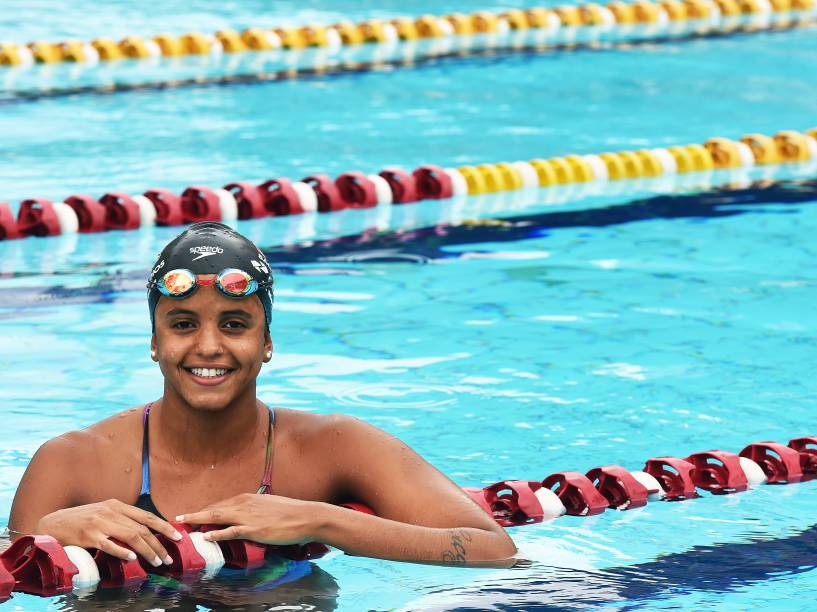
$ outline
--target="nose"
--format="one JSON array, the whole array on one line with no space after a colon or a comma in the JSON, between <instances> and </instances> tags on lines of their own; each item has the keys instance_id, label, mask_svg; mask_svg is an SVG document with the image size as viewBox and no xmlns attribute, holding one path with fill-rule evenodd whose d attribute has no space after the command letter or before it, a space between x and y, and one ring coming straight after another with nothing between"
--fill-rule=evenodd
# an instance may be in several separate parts
<instances>
[{"instance_id":1,"label":"nose","mask_svg":"<svg viewBox=\"0 0 817 612\"><path fill-rule=\"evenodd\" d=\"M203 357L210 357L220 355L224 352L222 341L222 337L217 321L203 321L200 325L196 338L196 344L195 349L197 354Z\"/></svg>"}]
</instances>

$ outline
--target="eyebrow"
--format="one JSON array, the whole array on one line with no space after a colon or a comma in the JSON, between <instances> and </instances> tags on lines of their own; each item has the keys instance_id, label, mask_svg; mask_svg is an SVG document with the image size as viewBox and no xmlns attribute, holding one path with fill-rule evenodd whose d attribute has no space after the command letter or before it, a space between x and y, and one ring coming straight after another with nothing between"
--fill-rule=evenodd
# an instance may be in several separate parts
<instances>
[{"instance_id":1,"label":"eyebrow","mask_svg":"<svg viewBox=\"0 0 817 612\"><path fill-rule=\"evenodd\" d=\"M242 318L246 320L250 320L254 317L252 314L244 310L227 310L219 313L221 317L235 317ZM198 316L198 312L186 309L178 308L174 308L167 312L165 316L167 317L182 316L191 316L195 317Z\"/></svg>"}]
</instances>

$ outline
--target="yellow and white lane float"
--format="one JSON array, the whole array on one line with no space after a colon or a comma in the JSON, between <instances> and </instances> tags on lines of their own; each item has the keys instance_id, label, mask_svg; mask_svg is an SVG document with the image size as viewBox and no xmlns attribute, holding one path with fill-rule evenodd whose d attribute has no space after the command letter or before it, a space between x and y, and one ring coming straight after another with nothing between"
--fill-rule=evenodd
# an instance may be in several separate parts
<instances>
[{"instance_id":1,"label":"yellow and white lane float","mask_svg":"<svg viewBox=\"0 0 817 612\"><path fill-rule=\"evenodd\" d=\"M605 4L592 2L583 4L508 10L495 12L485 10L444 15L425 14L418 17L399 17L389 21L369 19L356 24L346 19L330 25L313 23L300 26L271 28L251 27L241 31L225 29L213 33L191 32L179 34L161 33L149 36L131 35L118 41L103 37L88 41L64 41L0 42L0 65L25 66L34 63L78 62L91 64L127 58L140 59L189 55L232 54L283 48L293 50L316 47L332 50L366 43L391 46L400 41L480 38L485 44L521 44L520 33L532 33L535 41L545 43L548 36L560 35L556 42L568 43L579 37L593 41L602 32L617 35L637 34L639 38L661 40L664 33L681 31L684 25L691 32L727 32L737 29L751 32L775 28L813 25L815 18L815 0L636 0L629 2L613 0ZM451 49L450 45L435 45L434 49ZM579 30L589 30L591 35L579 35ZM544 40L538 37L539 32L547 35Z\"/></svg>"},{"instance_id":2,"label":"yellow and white lane float","mask_svg":"<svg viewBox=\"0 0 817 612\"><path fill-rule=\"evenodd\" d=\"M8 204L0 203L0 239L120 230L191 223L199 221L231 221L235 220L406 204L420 201L520 191L540 188L549 190L542 202L557 202L563 197L616 192L615 184L631 189L634 181L659 179L655 187L671 185L663 179L685 174L695 178L709 177L713 171L724 173L724 179L746 180L752 167L789 164L803 172L817 165L817 128L805 131L783 130L771 136L751 132L738 140L715 136L700 144L579 155L575 154L525 161L486 163L445 168L432 165L421 166L411 172L390 166L378 173L346 172L334 179L324 174L315 174L300 180L278 177L256 184L240 180L217 189L199 185L187 188L179 195L156 187L137 195L111 191L98 199L88 195L73 195L60 202L34 197L23 200L15 218Z\"/></svg>"}]
</instances>

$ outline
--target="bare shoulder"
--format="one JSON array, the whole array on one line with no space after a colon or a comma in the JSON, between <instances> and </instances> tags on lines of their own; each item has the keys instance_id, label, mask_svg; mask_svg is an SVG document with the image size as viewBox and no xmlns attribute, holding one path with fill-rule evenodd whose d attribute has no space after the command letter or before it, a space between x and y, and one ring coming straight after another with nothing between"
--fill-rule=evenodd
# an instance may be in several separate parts
<instances>
[{"instance_id":1,"label":"bare shoulder","mask_svg":"<svg viewBox=\"0 0 817 612\"><path fill-rule=\"evenodd\" d=\"M56 463L68 466L75 471L87 462L96 462L100 455L109 457L123 451L127 452L128 444L124 441L132 440L135 427L141 427L139 408L132 408L116 414L81 430L67 432L44 443L37 452L37 457L42 461L46 461L50 464Z\"/></svg>"},{"instance_id":2,"label":"bare shoulder","mask_svg":"<svg viewBox=\"0 0 817 612\"><path fill-rule=\"evenodd\" d=\"M336 458L347 456L352 452L359 457L372 452L381 453L385 452L394 453L410 452L410 448L396 437L361 419L348 415L336 413L328 414L319 414L295 410L281 410L286 424L287 437L296 445L304 449L320 449L320 455L332 455Z\"/></svg>"}]
</instances>

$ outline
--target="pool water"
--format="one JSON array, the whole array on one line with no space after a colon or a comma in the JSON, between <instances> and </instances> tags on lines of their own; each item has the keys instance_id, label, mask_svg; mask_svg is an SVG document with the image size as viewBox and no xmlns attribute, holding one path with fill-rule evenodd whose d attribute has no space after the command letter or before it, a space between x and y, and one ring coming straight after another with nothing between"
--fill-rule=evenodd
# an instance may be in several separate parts
<instances>
[{"instance_id":1,"label":"pool water","mask_svg":"<svg viewBox=\"0 0 817 612\"><path fill-rule=\"evenodd\" d=\"M817 172L801 167L767 177L761 169L737 180L717 176L669 189L645 183L571 192L555 200L546 190L309 217L238 222L237 227L261 246L276 269L275 354L258 381L264 402L323 413L344 411L399 436L459 484L481 486L509 478L540 480L552 472L616 463L638 470L649 457L719 448L736 452L750 442L815 434L811 352L817 334L814 229L817 225ZM805 30L605 51L467 58L387 72L257 85L64 98L6 105L0 114L2 200L125 191L270 178L434 162L445 166L702 141L709 136L810 128L817 124L817 87L808 72L817 55L814 31ZM510 531L527 562L508 570L441 568L334 555L314 564L275 564L246 576L230 573L191 585L154 581L135 594L104 591L46 599L16 593L1 609L244 609L435 610L675 609L680 608L801 610L817 593L816 482L658 504L628 512L566 518ZM0 418L0 527L6 525L13 494L30 457L45 440L159 396L163 379L149 357L149 323L143 283L156 254L178 230L159 229L0 243ZM54 11L54 23L1 19L22 38L94 37L109 22L129 27L122 2L101 3L97 18L77 23L59 3L26 3L22 16ZM133 30L175 29L187 12L209 28L245 24L259 7L202 1L160 9L133 22ZM311 3L312 9L277 8L263 19L337 20L345 5ZM461 6L412 2L354 7L355 14L444 12Z\"/></svg>"}]
</instances>

